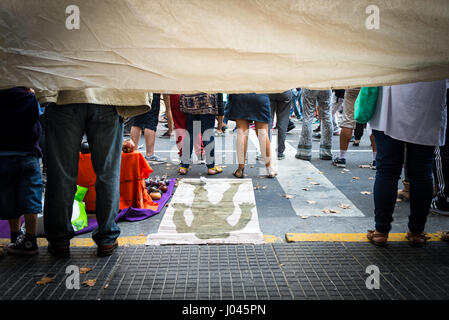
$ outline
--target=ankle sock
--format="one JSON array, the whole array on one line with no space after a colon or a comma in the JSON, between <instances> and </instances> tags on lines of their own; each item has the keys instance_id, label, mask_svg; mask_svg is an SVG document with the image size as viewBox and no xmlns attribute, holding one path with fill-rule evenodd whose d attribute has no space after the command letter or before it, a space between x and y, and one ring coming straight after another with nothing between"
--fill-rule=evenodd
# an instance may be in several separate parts
<instances>
[{"instance_id":1,"label":"ankle sock","mask_svg":"<svg viewBox=\"0 0 449 320\"><path fill-rule=\"evenodd\" d=\"M377 152L373 152L373 160L376 160L376 156Z\"/></svg>"},{"instance_id":2,"label":"ankle sock","mask_svg":"<svg viewBox=\"0 0 449 320\"><path fill-rule=\"evenodd\" d=\"M340 157L341 159L345 159L347 151L345 150L340 150Z\"/></svg>"}]
</instances>

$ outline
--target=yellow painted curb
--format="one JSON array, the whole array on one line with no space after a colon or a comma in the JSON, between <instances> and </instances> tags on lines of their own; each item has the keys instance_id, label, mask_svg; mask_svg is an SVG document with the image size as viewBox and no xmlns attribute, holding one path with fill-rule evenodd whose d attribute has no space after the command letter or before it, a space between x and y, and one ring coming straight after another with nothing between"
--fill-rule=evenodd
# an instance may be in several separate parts
<instances>
[{"instance_id":1,"label":"yellow painted curb","mask_svg":"<svg viewBox=\"0 0 449 320\"><path fill-rule=\"evenodd\" d=\"M282 239L279 238L273 235L264 235L264 241L266 244L279 242L283 242Z\"/></svg>"},{"instance_id":2,"label":"yellow painted curb","mask_svg":"<svg viewBox=\"0 0 449 320\"><path fill-rule=\"evenodd\" d=\"M366 236L366 233L301 233L286 233L285 237L287 242L328 242L369 242ZM388 240L390 242L397 242L408 241L406 238L406 233L390 233ZM441 233L430 233L426 234L431 238L427 241L441 241Z\"/></svg>"},{"instance_id":3,"label":"yellow painted curb","mask_svg":"<svg viewBox=\"0 0 449 320\"><path fill-rule=\"evenodd\" d=\"M119 237L118 240L120 246L131 245L144 245L146 242L148 236L129 236L125 237ZM94 241L90 238L75 238L70 241L71 247L91 247L96 245ZM47 240L43 238L37 238L38 246L47 246L48 244ZM0 246L10 243L10 239L0 239Z\"/></svg>"}]
</instances>

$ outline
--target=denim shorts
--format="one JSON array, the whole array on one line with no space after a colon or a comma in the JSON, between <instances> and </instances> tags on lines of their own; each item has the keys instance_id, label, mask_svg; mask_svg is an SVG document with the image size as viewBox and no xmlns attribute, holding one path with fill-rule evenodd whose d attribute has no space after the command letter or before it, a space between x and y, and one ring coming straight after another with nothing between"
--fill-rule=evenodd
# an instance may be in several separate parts
<instances>
[{"instance_id":1,"label":"denim shorts","mask_svg":"<svg viewBox=\"0 0 449 320\"><path fill-rule=\"evenodd\" d=\"M0 220L14 219L19 217L24 214L38 213L42 213L42 181L40 169L39 158L35 156L0 156Z\"/></svg>"}]
</instances>

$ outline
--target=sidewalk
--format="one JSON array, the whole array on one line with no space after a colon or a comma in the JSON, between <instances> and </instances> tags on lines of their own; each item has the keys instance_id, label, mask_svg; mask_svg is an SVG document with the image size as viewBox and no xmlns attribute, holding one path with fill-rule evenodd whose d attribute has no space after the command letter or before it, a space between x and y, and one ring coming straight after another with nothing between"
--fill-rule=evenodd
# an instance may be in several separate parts
<instances>
[{"instance_id":1,"label":"sidewalk","mask_svg":"<svg viewBox=\"0 0 449 320\"><path fill-rule=\"evenodd\" d=\"M302 242L298 243L254 245L178 246L122 246L109 258L96 258L95 247L72 247L72 255L70 259L56 260L47 253L45 247L41 247L39 256L19 258L8 255L0 259L0 300L160 300L300 300L304 299L321 300L449 300L449 243L429 242L425 248L413 248L403 242L392 243L388 248L379 248L367 243L337 242ZM81 285L79 290L66 288L66 281L71 274L65 272L68 266L93 269L85 274L80 274L80 284L86 280L97 280L92 287ZM376 265L380 270L379 289L369 290L365 284L370 274L366 273L366 267ZM44 277L54 278L54 282L44 285L35 284Z\"/></svg>"}]
</instances>

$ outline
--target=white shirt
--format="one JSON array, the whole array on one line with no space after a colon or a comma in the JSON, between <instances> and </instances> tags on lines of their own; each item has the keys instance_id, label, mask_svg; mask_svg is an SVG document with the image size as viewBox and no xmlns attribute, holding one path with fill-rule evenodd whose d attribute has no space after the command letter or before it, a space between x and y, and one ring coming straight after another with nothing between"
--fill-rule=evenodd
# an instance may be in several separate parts
<instances>
[{"instance_id":1,"label":"white shirt","mask_svg":"<svg viewBox=\"0 0 449 320\"><path fill-rule=\"evenodd\" d=\"M432 146L444 145L445 141L445 133L447 120L446 107L446 80L427 82L381 87L378 98L376 108L370 123L371 128L375 130L382 131L387 135L397 140L416 144Z\"/></svg>"}]
</instances>

